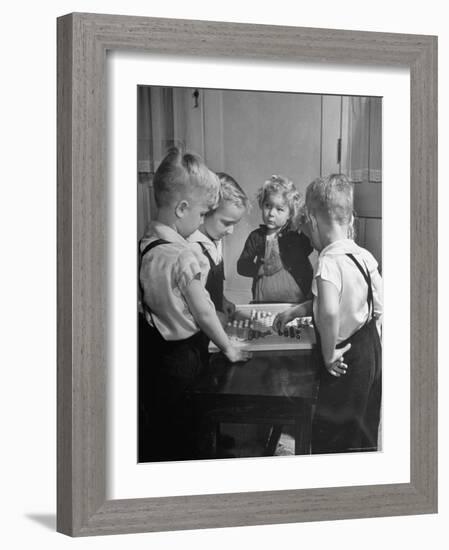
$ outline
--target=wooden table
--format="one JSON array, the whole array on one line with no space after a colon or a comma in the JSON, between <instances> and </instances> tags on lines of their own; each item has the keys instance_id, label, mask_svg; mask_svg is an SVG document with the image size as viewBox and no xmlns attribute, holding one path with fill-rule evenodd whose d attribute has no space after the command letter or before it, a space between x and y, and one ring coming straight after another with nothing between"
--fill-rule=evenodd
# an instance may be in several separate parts
<instances>
[{"instance_id":1,"label":"wooden table","mask_svg":"<svg viewBox=\"0 0 449 550\"><path fill-rule=\"evenodd\" d=\"M313 330L309 328L303 335L301 349L281 349L253 351L253 358L244 364L232 364L220 353L213 354L209 367L194 387L192 395L197 413L203 424L202 428L210 434L208 445L210 458L217 456L216 435L219 430L220 423L265 424L273 426L273 435L268 442L264 454L269 455L274 453L276 443L282 426L292 425L295 442L295 454L310 454L310 446L312 409L316 399L318 385L314 346L315 342ZM291 342L285 338L286 347Z\"/></svg>"}]
</instances>

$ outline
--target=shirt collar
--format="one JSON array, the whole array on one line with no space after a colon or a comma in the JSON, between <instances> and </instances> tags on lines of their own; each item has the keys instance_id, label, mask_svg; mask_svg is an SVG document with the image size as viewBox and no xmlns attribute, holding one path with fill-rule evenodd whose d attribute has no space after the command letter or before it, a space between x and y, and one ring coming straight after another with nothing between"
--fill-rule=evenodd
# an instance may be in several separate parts
<instances>
[{"instance_id":1,"label":"shirt collar","mask_svg":"<svg viewBox=\"0 0 449 550\"><path fill-rule=\"evenodd\" d=\"M219 262L222 256L222 241L220 240L216 241L204 234L199 230L197 230L187 238L188 242L193 243L201 243L205 246L209 253L212 253L214 261Z\"/></svg>"},{"instance_id":2,"label":"shirt collar","mask_svg":"<svg viewBox=\"0 0 449 550\"><path fill-rule=\"evenodd\" d=\"M214 245L215 247L215 242L206 235L203 233L198 229L186 239L190 242L201 242L206 244L207 245Z\"/></svg>"},{"instance_id":3,"label":"shirt collar","mask_svg":"<svg viewBox=\"0 0 449 550\"><path fill-rule=\"evenodd\" d=\"M277 233L278 237L280 237L284 234L290 231L293 231L291 225L291 221L289 220ZM265 235L268 231L268 227L264 224L260 224L259 227Z\"/></svg>"},{"instance_id":4,"label":"shirt collar","mask_svg":"<svg viewBox=\"0 0 449 550\"><path fill-rule=\"evenodd\" d=\"M359 248L356 244L352 239L341 239L331 243L324 248L320 253L320 257L327 255L338 255L357 252Z\"/></svg>"},{"instance_id":5,"label":"shirt collar","mask_svg":"<svg viewBox=\"0 0 449 550\"><path fill-rule=\"evenodd\" d=\"M174 243L178 242L185 244L186 240L174 229L160 222L156 221L151 221L147 229L143 238L146 240L152 238L162 239Z\"/></svg>"}]
</instances>

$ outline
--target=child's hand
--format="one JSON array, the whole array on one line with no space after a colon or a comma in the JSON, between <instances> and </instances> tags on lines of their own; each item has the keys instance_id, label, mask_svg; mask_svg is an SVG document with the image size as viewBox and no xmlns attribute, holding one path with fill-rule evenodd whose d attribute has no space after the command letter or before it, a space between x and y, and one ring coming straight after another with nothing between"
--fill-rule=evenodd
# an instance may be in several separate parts
<instances>
[{"instance_id":1,"label":"child's hand","mask_svg":"<svg viewBox=\"0 0 449 550\"><path fill-rule=\"evenodd\" d=\"M350 343L343 348L339 349L335 349L332 357L330 361L325 361L325 366L329 373L330 374L336 377L346 374L348 366L344 361L344 355L351 347Z\"/></svg>"},{"instance_id":2,"label":"child's hand","mask_svg":"<svg viewBox=\"0 0 449 550\"><path fill-rule=\"evenodd\" d=\"M248 361L252 357L251 353L238 348L233 346L231 346L223 352L227 358L231 363L242 362Z\"/></svg>"},{"instance_id":3,"label":"child's hand","mask_svg":"<svg viewBox=\"0 0 449 550\"><path fill-rule=\"evenodd\" d=\"M263 277L265 273L264 259L260 259L260 263L257 274L258 277Z\"/></svg>"},{"instance_id":4,"label":"child's hand","mask_svg":"<svg viewBox=\"0 0 449 550\"><path fill-rule=\"evenodd\" d=\"M222 305L223 311L227 317L227 319L231 319L234 316L236 308L235 304L228 300L223 295L223 297Z\"/></svg>"},{"instance_id":5,"label":"child's hand","mask_svg":"<svg viewBox=\"0 0 449 550\"><path fill-rule=\"evenodd\" d=\"M284 311L276 315L276 316L273 322L273 329L278 332L284 330L286 324L293 320L296 317L295 308L291 308Z\"/></svg>"}]
</instances>

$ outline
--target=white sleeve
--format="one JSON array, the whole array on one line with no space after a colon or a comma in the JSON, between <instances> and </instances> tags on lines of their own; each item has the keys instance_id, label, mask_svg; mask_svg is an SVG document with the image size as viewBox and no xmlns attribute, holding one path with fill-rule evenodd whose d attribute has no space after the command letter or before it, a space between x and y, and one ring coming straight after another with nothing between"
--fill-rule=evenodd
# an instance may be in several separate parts
<instances>
[{"instance_id":1,"label":"white sleeve","mask_svg":"<svg viewBox=\"0 0 449 550\"><path fill-rule=\"evenodd\" d=\"M373 291L373 301L374 313L376 317L381 317L383 313L383 284L382 279L377 269L370 273Z\"/></svg>"},{"instance_id":2,"label":"white sleeve","mask_svg":"<svg viewBox=\"0 0 449 550\"><path fill-rule=\"evenodd\" d=\"M201 267L197 257L193 252L193 250L185 249L179 255L176 263L174 266L172 281L172 287L178 287L182 294L184 294L187 287L189 286L193 279L201 279Z\"/></svg>"},{"instance_id":3,"label":"white sleeve","mask_svg":"<svg viewBox=\"0 0 449 550\"><path fill-rule=\"evenodd\" d=\"M312 291L315 296L317 295L317 287L316 280L319 276L323 280L328 281L335 285L340 296L342 289L342 279L341 272L336 262L330 256L319 257L318 262L312 283Z\"/></svg>"},{"instance_id":4,"label":"white sleeve","mask_svg":"<svg viewBox=\"0 0 449 550\"><path fill-rule=\"evenodd\" d=\"M376 317L380 318L383 313L383 282L378 270L378 263L374 257L369 251L365 250L364 259L370 274L373 292L373 303L374 313Z\"/></svg>"}]
</instances>

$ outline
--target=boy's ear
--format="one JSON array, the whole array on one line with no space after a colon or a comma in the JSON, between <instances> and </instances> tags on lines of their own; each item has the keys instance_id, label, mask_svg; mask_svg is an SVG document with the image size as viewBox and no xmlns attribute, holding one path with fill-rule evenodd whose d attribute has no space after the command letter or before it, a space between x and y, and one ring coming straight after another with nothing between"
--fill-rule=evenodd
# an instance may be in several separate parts
<instances>
[{"instance_id":1,"label":"boy's ear","mask_svg":"<svg viewBox=\"0 0 449 550\"><path fill-rule=\"evenodd\" d=\"M183 218L188 208L189 204L187 200L183 199L176 204L175 209L175 214L177 218Z\"/></svg>"}]
</instances>

